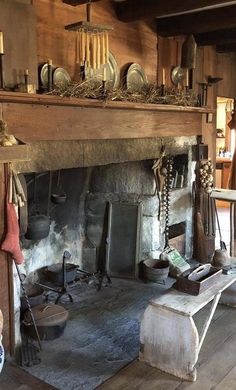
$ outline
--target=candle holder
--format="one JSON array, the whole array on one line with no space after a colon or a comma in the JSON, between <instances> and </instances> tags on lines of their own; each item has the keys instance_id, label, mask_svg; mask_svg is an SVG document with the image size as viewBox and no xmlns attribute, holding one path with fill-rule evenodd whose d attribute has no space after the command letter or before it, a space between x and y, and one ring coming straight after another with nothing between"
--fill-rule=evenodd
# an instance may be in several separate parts
<instances>
[{"instance_id":1,"label":"candle holder","mask_svg":"<svg viewBox=\"0 0 236 390\"><path fill-rule=\"evenodd\" d=\"M26 92L28 92L29 80L29 76L26 72L24 75L24 80L25 84Z\"/></svg>"},{"instance_id":2,"label":"candle holder","mask_svg":"<svg viewBox=\"0 0 236 390\"><path fill-rule=\"evenodd\" d=\"M47 87L48 91L49 93L52 89L52 67L51 63L48 63L48 89Z\"/></svg>"},{"instance_id":3,"label":"candle holder","mask_svg":"<svg viewBox=\"0 0 236 390\"><path fill-rule=\"evenodd\" d=\"M161 84L161 96L164 96L165 94L165 84Z\"/></svg>"},{"instance_id":4,"label":"candle holder","mask_svg":"<svg viewBox=\"0 0 236 390\"><path fill-rule=\"evenodd\" d=\"M3 90L4 88L4 83L5 85L4 81L3 66L3 59L4 53L0 53L0 89Z\"/></svg>"},{"instance_id":5,"label":"candle holder","mask_svg":"<svg viewBox=\"0 0 236 390\"><path fill-rule=\"evenodd\" d=\"M104 80L102 80L102 99L105 100L106 98L106 94L107 96L106 91L106 81Z\"/></svg>"},{"instance_id":6,"label":"candle holder","mask_svg":"<svg viewBox=\"0 0 236 390\"><path fill-rule=\"evenodd\" d=\"M201 86L201 106L207 106L208 89L208 83L199 83Z\"/></svg>"}]
</instances>

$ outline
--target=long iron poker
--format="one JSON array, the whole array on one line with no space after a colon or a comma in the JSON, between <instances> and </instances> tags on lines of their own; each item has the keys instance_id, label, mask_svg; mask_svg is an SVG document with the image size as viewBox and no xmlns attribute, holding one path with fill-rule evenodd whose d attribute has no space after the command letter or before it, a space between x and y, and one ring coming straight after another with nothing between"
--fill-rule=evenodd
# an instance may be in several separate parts
<instances>
[{"instance_id":1,"label":"long iron poker","mask_svg":"<svg viewBox=\"0 0 236 390\"><path fill-rule=\"evenodd\" d=\"M29 302L28 296L25 289L23 281L22 281L18 265L15 262L15 266L17 271L21 286L23 292L27 305L28 309L30 313L31 318L35 331L36 334L39 347L40 350L42 350L42 346L38 331L37 326L35 322L35 319L32 311L31 306Z\"/></svg>"}]
</instances>

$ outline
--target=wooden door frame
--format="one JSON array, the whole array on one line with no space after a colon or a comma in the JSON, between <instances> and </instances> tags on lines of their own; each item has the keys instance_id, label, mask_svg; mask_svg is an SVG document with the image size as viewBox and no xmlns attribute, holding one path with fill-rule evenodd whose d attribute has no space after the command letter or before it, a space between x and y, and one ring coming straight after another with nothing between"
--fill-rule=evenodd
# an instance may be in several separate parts
<instances>
[{"instance_id":1,"label":"wooden door frame","mask_svg":"<svg viewBox=\"0 0 236 390\"><path fill-rule=\"evenodd\" d=\"M3 315L3 343L6 353L10 355L14 354L15 345L14 312L14 293L13 270L13 262L11 258L7 253L0 250L0 270L1 268L0 277L0 309ZM6 194L5 187L5 173L7 170L7 164L0 164L0 243L4 238L6 230L6 221L5 198Z\"/></svg>"}]
</instances>

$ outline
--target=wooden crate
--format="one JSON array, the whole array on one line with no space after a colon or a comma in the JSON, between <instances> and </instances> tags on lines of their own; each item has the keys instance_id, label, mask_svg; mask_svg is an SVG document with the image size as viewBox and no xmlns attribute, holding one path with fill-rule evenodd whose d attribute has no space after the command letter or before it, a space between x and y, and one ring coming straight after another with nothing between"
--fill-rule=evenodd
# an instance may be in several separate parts
<instances>
[{"instance_id":1,"label":"wooden crate","mask_svg":"<svg viewBox=\"0 0 236 390\"><path fill-rule=\"evenodd\" d=\"M14 162L19 161L25 161L30 160L29 155L29 145L18 139L19 144L18 145L8 146L0 146L0 163Z\"/></svg>"}]
</instances>

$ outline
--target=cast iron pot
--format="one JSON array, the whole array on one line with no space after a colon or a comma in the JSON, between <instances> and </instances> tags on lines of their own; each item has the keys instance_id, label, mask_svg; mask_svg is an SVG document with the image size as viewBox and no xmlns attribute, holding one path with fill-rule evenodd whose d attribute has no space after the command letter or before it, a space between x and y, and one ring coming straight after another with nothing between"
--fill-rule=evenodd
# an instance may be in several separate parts
<instances>
[{"instance_id":1,"label":"cast iron pot","mask_svg":"<svg viewBox=\"0 0 236 390\"><path fill-rule=\"evenodd\" d=\"M61 204L66 202L67 197L65 193L59 194L54 193L54 194L51 195L51 201L56 204Z\"/></svg>"},{"instance_id":2,"label":"cast iron pot","mask_svg":"<svg viewBox=\"0 0 236 390\"><path fill-rule=\"evenodd\" d=\"M47 215L37 214L30 217L29 216L28 227L25 237L28 239L33 240L39 240L47 237L49 233L50 225L50 219Z\"/></svg>"},{"instance_id":3,"label":"cast iron pot","mask_svg":"<svg viewBox=\"0 0 236 390\"><path fill-rule=\"evenodd\" d=\"M42 287L35 285L30 285L26 287L25 286L26 293L28 297L29 302L31 307L41 304L44 302L44 290ZM23 311L27 309L28 309L26 299L23 294L20 299L21 301L21 310Z\"/></svg>"},{"instance_id":4,"label":"cast iron pot","mask_svg":"<svg viewBox=\"0 0 236 390\"><path fill-rule=\"evenodd\" d=\"M62 285L63 283L63 265L62 263L58 263L50 266L45 269L47 279L57 285ZM66 278L65 283L70 283L74 281L75 279L78 266L74 264L68 263L66 263Z\"/></svg>"},{"instance_id":5,"label":"cast iron pot","mask_svg":"<svg viewBox=\"0 0 236 390\"><path fill-rule=\"evenodd\" d=\"M67 310L64 307L51 303L46 304L38 305L32 308L34 319L36 324L40 339L43 340L54 340L62 335L66 325L69 315ZM24 323L26 333L31 337L35 339L37 338L30 313L29 311L26 311L24 318L23 325Z\"/></svg>"}]
</instances>

